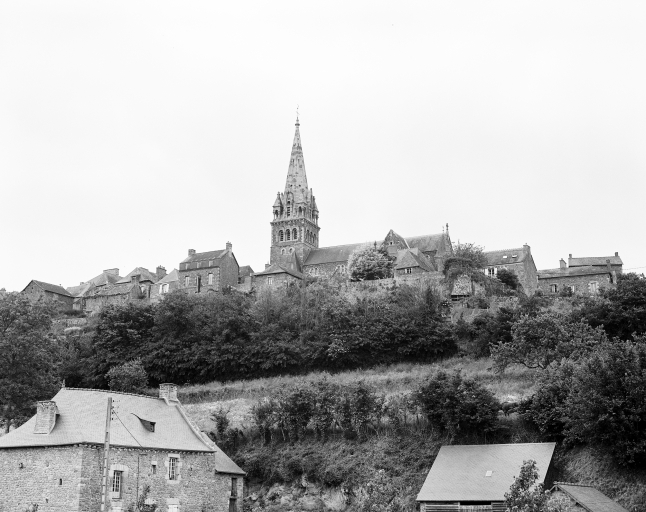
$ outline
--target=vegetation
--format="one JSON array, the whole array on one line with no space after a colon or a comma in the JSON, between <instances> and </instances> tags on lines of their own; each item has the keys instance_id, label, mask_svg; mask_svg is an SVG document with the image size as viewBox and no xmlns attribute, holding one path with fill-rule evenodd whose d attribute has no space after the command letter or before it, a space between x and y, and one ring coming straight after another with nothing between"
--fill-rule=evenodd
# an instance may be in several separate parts
<instances>
[{"instance_id":1,"label":"vegetation","mask_svg":"<svg viewBox=\"0 0 646 512\"><path fill-rule=\"evenodd\" d=\"M384 248L375 246L374 247L368 246L358 249L351 253L348 259L348 272L352 281L358 281L382 279L392 277L394 261L388 255Z\"/></svg>"},{"instance_id":2,"label":"vegetation","mask_svg":"<svg viewBox=\"0 0 646 512\"><path fill-rule=\"evenodd\" d=\"M140 358L135 360L128 361L118 366L112 367L107 374L108 384L110 389L116 391L136 393L140 393L144 391L148 383L148 378Z\"/></svg>"}]
</instances>

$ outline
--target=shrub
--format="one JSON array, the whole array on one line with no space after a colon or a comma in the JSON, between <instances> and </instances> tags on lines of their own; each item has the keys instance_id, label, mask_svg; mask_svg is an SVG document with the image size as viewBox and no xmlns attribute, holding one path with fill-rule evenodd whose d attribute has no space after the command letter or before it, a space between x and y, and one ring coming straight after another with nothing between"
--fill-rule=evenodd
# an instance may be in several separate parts
<instances>
[{"instance_id":1,"label":"shrub","mask_svg":"<svg viewBox=\"0 0 646 512\"><path fill-rule=\"evenodd\" d=\"M543 489L542 484L535 485L539 475L537 466L535 460L525 460L521 468L519 476L515 477L513 483L510 488L509 492L505 493L505 504L507 512L542 512L549 495Z\"/></svg>"},{"instance_id":2,"label":"shrub","mask_svg":"<svg viewBox=\"0 0 646 512\"><path fill-rule=\"evenodd\" d=\"M476 432L489 432L496 429L498 413L500 405L491 392L472 379L464 379L458 371L451 375L443 371L439 371L424 384L419 387L414 394L414 398L431 425L443 432L447 432L452 436L456 436Z\"/></svg>"},{"instance_id":3,"label":"shrub","mask_svg":"<svg viewBox=\"0 0 646 512\"><path fill-rule=\"evenodd\" d=\"M513 290L517 290L520 286L520 282L516 273L507 269L501 268L503 269L499 269L496 276L499 281Z\"/></svg>"},{"instance_id":4,"label":"shrub","mask_svg":"<svg viewBox=\"0 0 646 512\"><path fill-rule=\"evenodd\" d=\"M106 375L110 389L116 391L136 393L140 393L144 391L148 383L148 378L140 358L135 360L126 362L121 365L112 368Z\"/></svg>"},{"instance_id":5,"label":"shrub","mask_svg":"<svg viewBox=\"0 0 646 512\"><path fill-rule=\"evenodd\" d=\"M352 281L358 281L382 279L392 277L393 273L393 261L383 248L368 246L354 250L348 259L348 272Z\"/></svg>"}]
</instances>

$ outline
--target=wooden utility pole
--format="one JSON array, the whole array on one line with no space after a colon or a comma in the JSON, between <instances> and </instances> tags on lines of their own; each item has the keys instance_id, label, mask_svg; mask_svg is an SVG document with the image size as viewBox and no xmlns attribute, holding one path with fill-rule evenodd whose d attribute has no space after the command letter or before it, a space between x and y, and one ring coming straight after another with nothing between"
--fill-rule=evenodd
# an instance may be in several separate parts
<instances>
[{"instance_id":1,"label":"wooden utility pole","mask_svg":"<svg viewBox=\"0 0 646 512\"><path fill-rule=\"evenodd\" d=\"M112 410L112 397L108 397L105 432L104 451L103 470L101 494L101 512L105 512L106 511L108 476L109 461L110 439L111 420Z\"/></svg>"}]
</instances>

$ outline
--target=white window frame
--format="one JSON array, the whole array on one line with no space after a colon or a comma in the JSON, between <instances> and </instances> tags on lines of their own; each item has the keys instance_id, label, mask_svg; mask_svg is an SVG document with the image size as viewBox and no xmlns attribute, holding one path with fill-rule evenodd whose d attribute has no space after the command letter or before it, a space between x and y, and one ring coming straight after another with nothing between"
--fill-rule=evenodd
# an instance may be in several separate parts
<instances>
[{"instance_id":1,"label":"white window frame","mask_svg":"<svg viewBox=\"0 0 646 512\"><path fill-rule=\"evenodd\" d=\"M408 267L409 268L405 268L404 271L405 274L412 274L412 268Z\"/></svg>"},{"instance_id":2,"label":"white window frame","mask_svg":"<svg viewBox=\"0 0 646 512\"><path fill-rule=\"evenodd\" d=\"M185 287L191 286L190 285L190 276L185 276L185 284L184 282Z\"/></svg>"},{"instance_id":3,"label":"white window frame","mask_svg":"<svg viewBox=\"0 0 646 512\"><path fill-rule=\"evenodd\" d=\"M113 473L111 483L111 498L119 498L122 496L123 484L123 471L119 470L115 470Z\"/></svg>"},{"instance_id":4,"label":"white window frame","mask_svg":"<svg viewBox=\"0 0 646 512\"><path fill-rule=\"evenodd\" d=\"M273 284L273 276L272 278L271 276L267 278L267 284L268 286L272 286Z\"/></svg>"},{"instance_id":5,"label":"white window frame","mask_svg":"<svg viewBox=\"0 0 646 512\"><path fill-rule=\"evenodd\" d=\"M594 294L598 293L599 287L599 282L597 281L590 281L588 284L588 286L590 293L594 293Z\"/></svg>"},{"instance_id":6,"label":"white window frame","mask_svg":"<svg viewBox=\"0 0 646 512\"><path fill-rule=\"evenodd\" d=\"M165 475L167 483L172 484L178 484L181 480L182 476L181 475L182 461L178 453L169 453L166 458L164 462L166 469L166 475Z\"/></svg>"},{"instance_id":7,"label":"white window frame","mask_svg":"<svg viewBox=\"0 0 646 512\"><path fill-rule=\"evenodd\" d=\"M209 273L208 276L208 285L213 285L214 281L214 277L213 273Z\"/></svg>"}]
</instances>

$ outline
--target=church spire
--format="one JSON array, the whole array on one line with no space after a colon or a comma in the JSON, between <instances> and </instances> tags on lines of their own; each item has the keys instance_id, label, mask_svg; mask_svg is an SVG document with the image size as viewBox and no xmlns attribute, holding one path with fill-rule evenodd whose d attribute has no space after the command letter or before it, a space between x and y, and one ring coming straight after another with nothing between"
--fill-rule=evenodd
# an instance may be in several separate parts
<instances>
[{"instance_id":1,"label":"church spire","mask_svg":"<svg viewBox=\"0 0 646 512\"><path fill-rule=\"evenodd\" d=\"M308 187L299 127L300 127L298 114L295 125L295 133L292 148L289 167L286 180L285 191L286 197L288 193L293 194L293 201L296 203L304 202L308 191Z\"/></svg>"}]
</instances>

